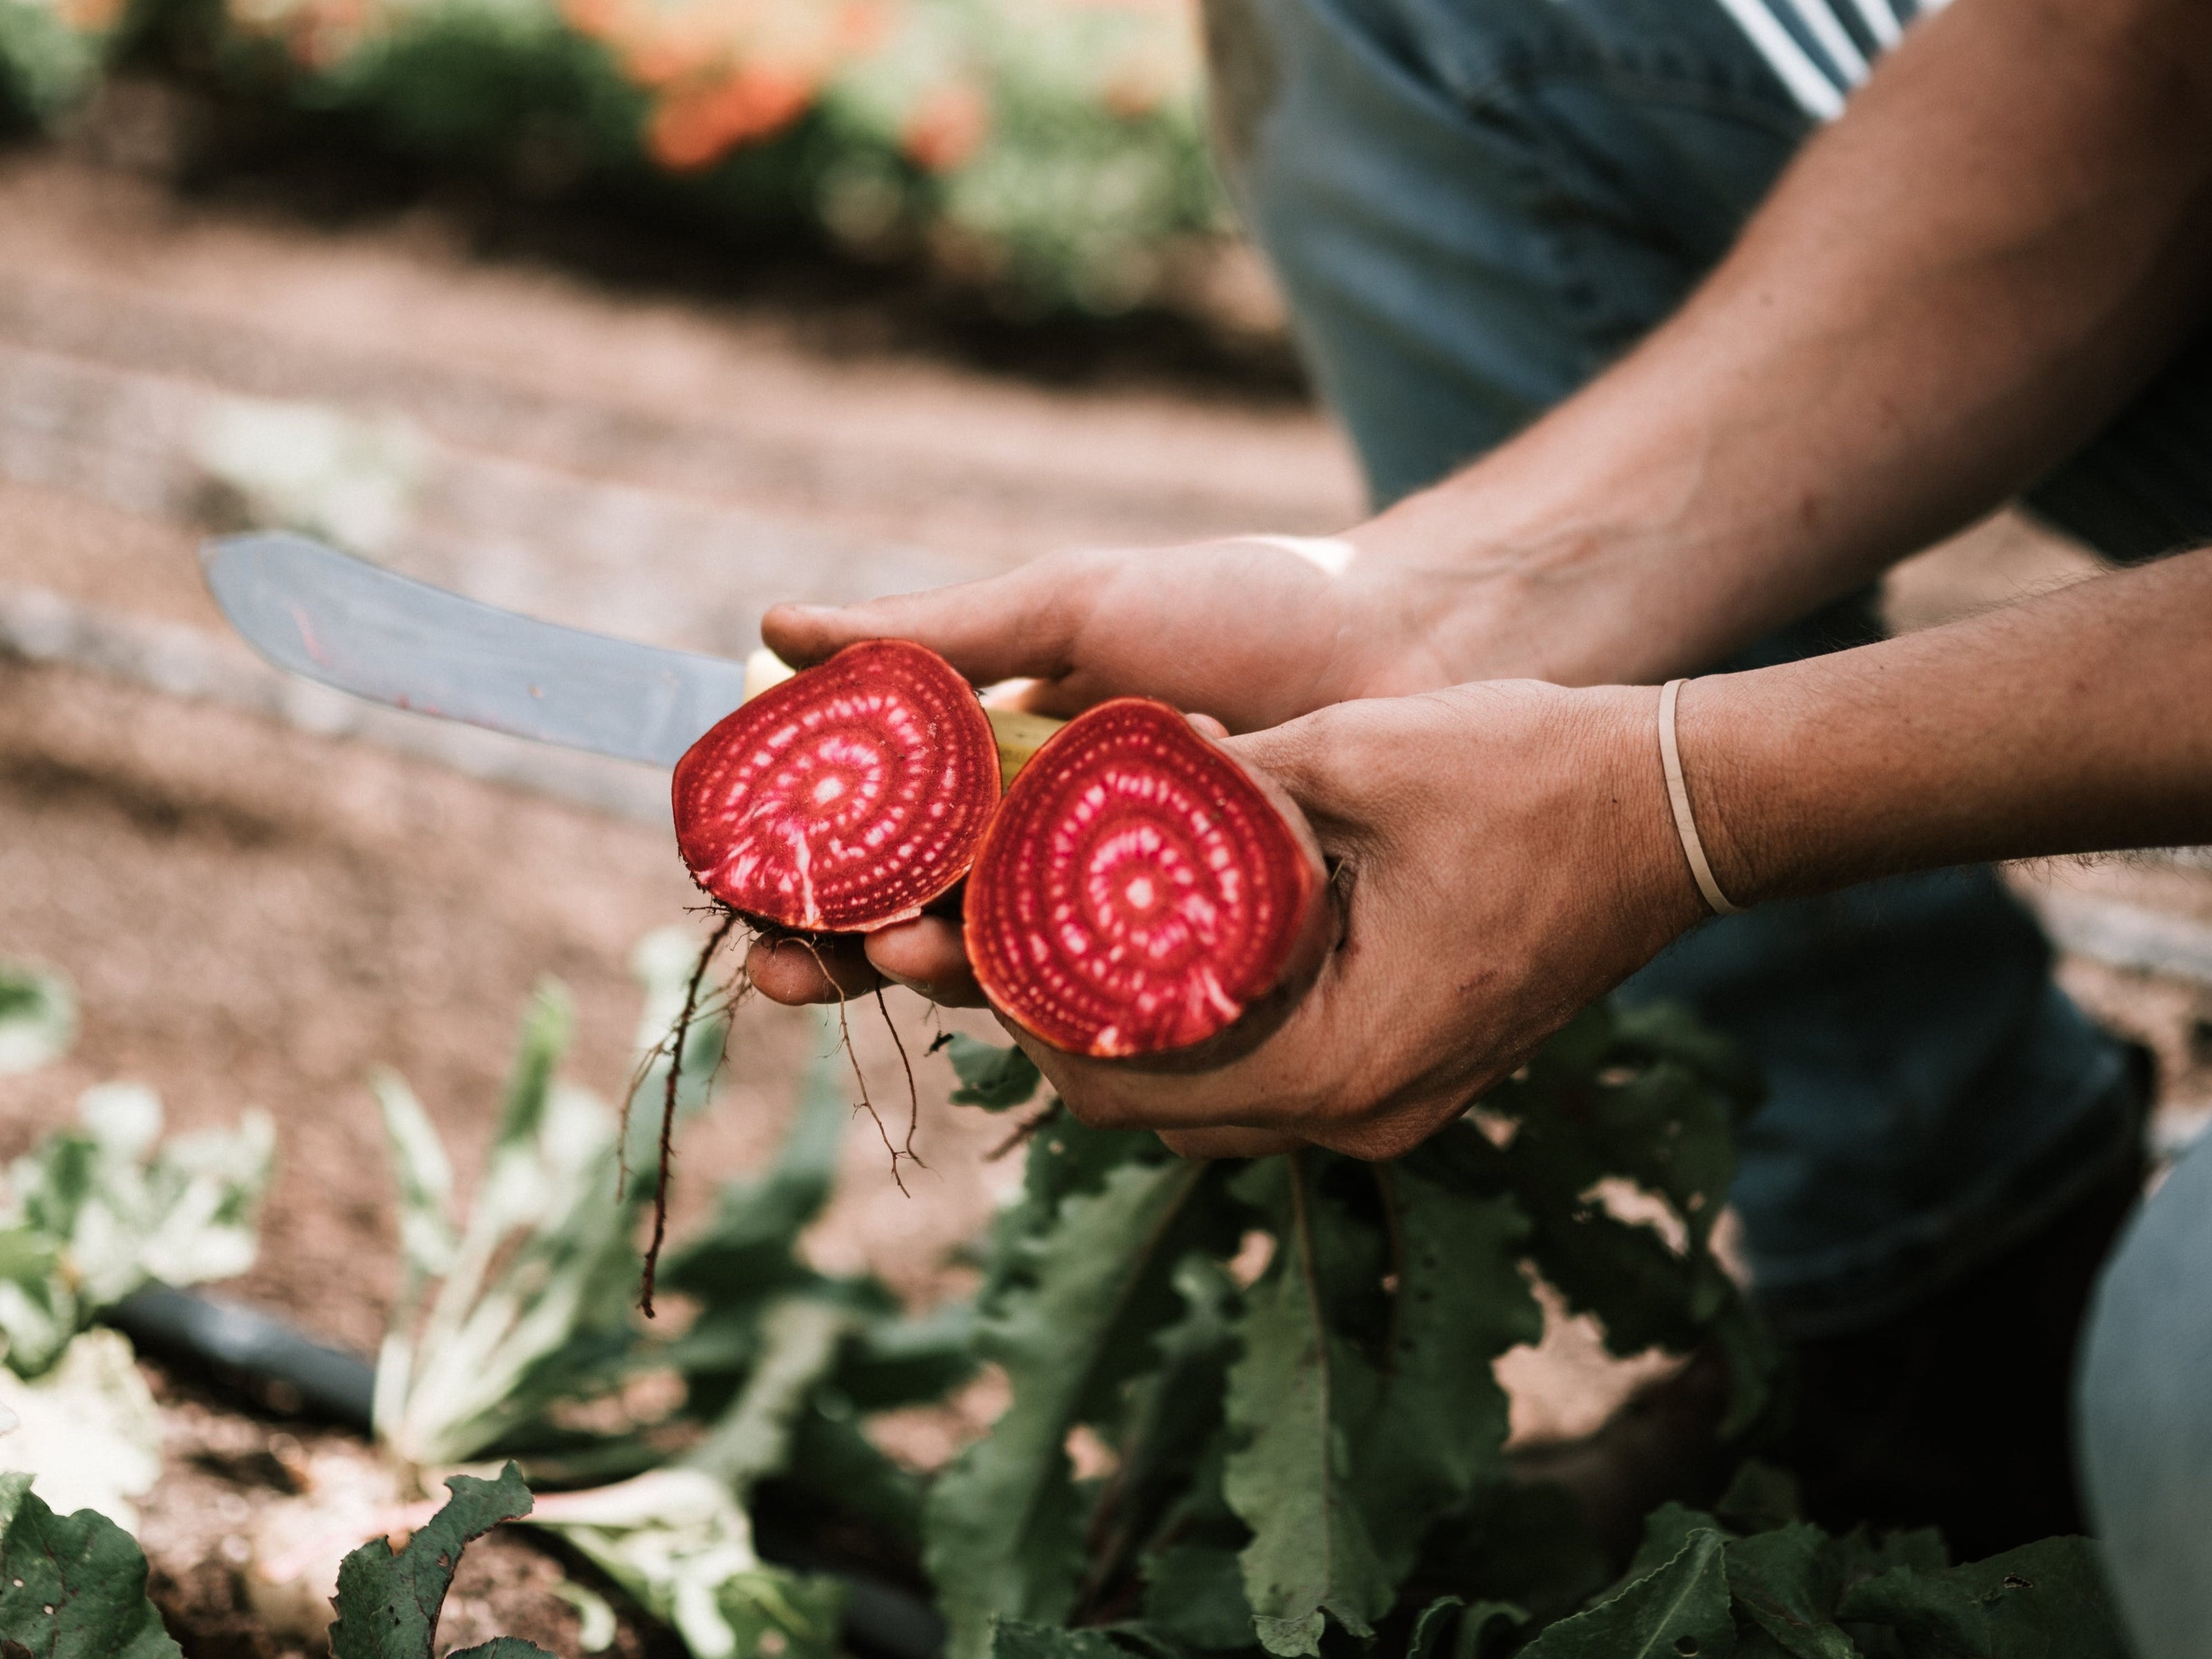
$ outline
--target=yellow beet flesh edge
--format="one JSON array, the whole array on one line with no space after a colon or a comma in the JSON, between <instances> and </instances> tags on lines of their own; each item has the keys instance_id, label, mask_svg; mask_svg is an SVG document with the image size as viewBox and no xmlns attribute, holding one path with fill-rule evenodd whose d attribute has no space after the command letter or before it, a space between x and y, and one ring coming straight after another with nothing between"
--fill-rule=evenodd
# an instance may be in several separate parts
<instances>
[{"instance_id":1,"label":"yellow beet flesh edge","mask_svg":"<svg viewBox=\"0 0 2212 1659\"><path fill-rule=\"evenodd\" d=\"M1049 716L987 706L986 713L994 735L1000 759L1002 790L1011 786L1013 780L1045 742L1066 722ZM748 702L769 688L793 677L796 671L764 646L752 653L746 660L744 681L744 699Z\"/></svg>"}]
</instances>

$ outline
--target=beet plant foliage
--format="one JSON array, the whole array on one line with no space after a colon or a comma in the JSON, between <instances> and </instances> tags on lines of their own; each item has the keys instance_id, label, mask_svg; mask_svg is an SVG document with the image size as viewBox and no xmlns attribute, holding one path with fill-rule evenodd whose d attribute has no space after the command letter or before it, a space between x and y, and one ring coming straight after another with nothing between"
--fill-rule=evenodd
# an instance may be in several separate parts
<instances>
[{"instance_id":1,"label":"beet plant foliage","mask_svg":"<svg viewBox=\"0 0 2212 1659\"><path fill-rule=\"evenodd\" d=\"M934 1401L972 1372L965 1304L915 1317L872 1276L827 1274L806 1264L798 1241L829 1201L854 1112L834 1016L818 1028L822 1057L806 1072L785 1142L767 1168L725 1185L712 1214L673 1242L662 1287L690 1305L679 1334L660 1334L635 1316L637 1236L650 1206L655 1115L696 950L689 928L649 935L632 960L643 989L625 1186L618 1114L560 1073L572 1024L566 994L549 982L532 999L482 1177L465 1212L455 1206L450 1160L426 1112L393 1073L375 1081L399 1194L404 1279L380 1365L375 1431L388 1455L417 1474L459 1462L516 1458L541 1497L525 1523L557 1534L702 1658L830 1659L843 1595L835 1578L763 1561L756 1546L750 1509L764 1487L782 1504L868 1535L896 1559L911 1559L920 1539L921 1485L862 1432L861 1415ZM729 1011L717 1007L690 1024L678 1101L685 1119L710 1100ZM680 1402L637 1419L621 1402L629 1383L680 1381Z\"/></svg>"},{"instance_id":2,"label":"beet plant foliage","mask_svg":"<svg viewBox=\"0 0 2212 1659\"><path fill-rule=\"evenodd\" d=\"M1769 1350L1762 1330L1711 1248L1733 1168L1732 1127L1756 1086L1730 1048L1673 1009L1596 1010L1583 1015L1467 1119L1402 1159L1376 1165L1316 1151L1245 1164L1182 1162L1148 1134L1093 1130L1052 1107L1032 1138L1022 1195L999 1219L990 1243L976 1351L1010 1379L1012 1405L934 1484L927 1510L927 1560L951 1627L951 1659L1042 1652L1105 1657L1114 1642L1142 1652L1313 1655L1347 1636L1414 1645L1443 1638L1422 1609L1502 1603L1501 1632L1567 1615L1601 1584L1603 1572L1563 1492L1506 1480L1507 1403L1492 1361L1542 1331L1531 1273L1601 1321L1613 1352L1717 1350L1733 1376L1732 1432L1763 1406ZM1012 1056L964 1042L953 1053L969 1100L1004 1109L1036 1089L1035 1074ZM1640 1189L1664 1218L1625 1219L1601 1190ZM1067 1451L1072 1439L1094 1449L1080 1477Z\"/></svg>"},{"instance_id":3,"label":"beet plant foliage","mask_svg":"<svg viewBox=\"0 0 2212 1659\"><path fill-rule=\"evenodd\" d=\"M31 1488L32 1475L15 1472L0 1475L0 1653L52 1656L53 1659L180 1659L181 1650L163 1628L158 1613L146 1595L147 1561L131 1536L112 1521L90 1509L58 1517Z\"/></svg>"},{"instance_id":4,"label":"beet plant foliage","mask_svg":"<svg viewBox=\"0 0 2212 1659\"><path fill-rule=\"evenodd\" d=\"M1552 1626L1521 1651L1522 1659L1619 1659L1632 1655L1705 1656L1705 1659L2126 1659L2129 1649L2100 1578L2093 1545L2085 1538L2047 1538L1978 1563L1953 1566L1940 1534L1931 1529L1830 1535L1797 1518L1789 1478L1749 1464L1711 1515L1670 1503L1648 1518L1644 1542L1620 1585L1589 1609ZM1490 1651L1480 1629L1469 1637L1462 1622L1456 1655L1479 1659Z\"/></svg>"},{"instance_id":5,"label":"beet plant foliage","mask_svg":"<svg viewBox=\"0 0 2212 1659\"><path fill-rule=\"evenodd\" d=\"M0 1360L19 1377L39 1378L59 1364L80 1331L149 1281L179 1286L235 1277L252 1267L258 1250L259 1211L273 1167L275 1130L268 1114L247 1108L234 1129L206 1129L162 1138L164 1114L157 1096L141 1084L107 1081L82 1091L74 1125L54 1128L0 1170ZM76 1034L76 998L67 979L52 970L0 960L0 1074L30 1072L65 1054Z\"/></svg>"},{"instance_id":6,"label":"beet plant foliage","mask_svg":"<svg viewBox=\"0 0 2212 1659\"><path fill-rule=\"evenodd\" d=\"M381 1539L373 1539L347 1557L341 1569L328 1647L332 1659L432 1659L440 1616L465 1546L501 1522L528 1516L534 1502L515 1465L510 1462L495 1480L457 1475L446 1483L451 1495L447 1504L396 1553ZM447 1659L552 1659L541 1648L515 1638L500 1638L449 1655Z\"/></svg>"}]
</instances>

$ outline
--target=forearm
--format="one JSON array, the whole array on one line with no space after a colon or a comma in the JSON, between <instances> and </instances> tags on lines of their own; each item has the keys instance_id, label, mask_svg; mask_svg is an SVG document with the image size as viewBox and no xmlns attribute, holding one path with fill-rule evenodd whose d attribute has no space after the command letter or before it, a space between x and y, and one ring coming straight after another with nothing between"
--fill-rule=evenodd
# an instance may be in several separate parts
<instances>
[{"instance_id":1,"label":"forearm","mask_svg":"<svg viewBox=\"0 0 2212 1659\"><path fill-rule=\"evenodd\" d=\"M1677 726L1693 814L1723 890L1740 902L1837 887L1881 874L1981 860L2212 840L2212 550L2099 580L1959 623L1850 652L1770 669L1694 680L1682 692Z\"/></svg>"},{"instance_id":2,"label":"forearm","mask_svg":"<svg viewBox=\"0 0 2212 1659\"><path fill-rule=\"evenodd\" d=\"M2212 250L2212 11L2184 0L1958 0L1893 54L1836 125L1809 143L1723 264L1680 313L1612 370L1516 440L1440 487L1408 500L1361 533L1382 551L1422 569L1461 678L1522 673L1570 684L1652 680L1703 666L1979 515L2045 471L2105 422L2204 314Z\"/></svg>"}]
</instances>

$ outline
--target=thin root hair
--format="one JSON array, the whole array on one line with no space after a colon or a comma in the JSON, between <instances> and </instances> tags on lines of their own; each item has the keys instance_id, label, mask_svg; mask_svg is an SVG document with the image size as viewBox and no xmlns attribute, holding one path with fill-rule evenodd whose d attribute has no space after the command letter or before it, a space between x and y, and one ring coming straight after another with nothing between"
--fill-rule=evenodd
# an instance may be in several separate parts
<instances>
[{"instance_id":1,"label":"thin root hair","mask_svg":"<svg viewBox=\"0 0 2212 1659\"><path fill-rule=\"evenodd\" d=\"M904 1150L892 1141L887 1127L872 1098L851 1036L848 1016L848 996L843 986L829 968L813 941L801 935L791 935L789 940L811 954L826 982L836 992L840 1042L854 1075L860 1096L854 1110L865 1110L874 1123L891 1160L891 1176L902 1196L911 1196L899 1169L902 1159L911 1159L920 1167L926 1167L911 1150L912 1123L908 1131L909 1146ZM912 1074L909 1064L907 1073L911 1089ZM902 1061L905 1058L902 1042L899 1047ZM876 992L880 1001L880 987Z\"/></svg>"},{"instance_id":2,"label":"thin root hair","mask_svg":"<svg viewBox=\"0 0 2212 1659\"><path fill-rule=\"evenodd\" d=\"M665 1238L670 1183L673 1154L672 1140L685 1044L701 1003L701 989L713 960L742 920L735 911L725 911L702 949L689 981L681 1010L666 1042L669 1057L658 1145L658 1167L653 1200L653 1225L642 1267L640 1309L648 1320L654 1316L653 1300L659 1260ZM629 1099L625 1097L622 1144L626 1150Z\"/></svg>"}]
</instances>

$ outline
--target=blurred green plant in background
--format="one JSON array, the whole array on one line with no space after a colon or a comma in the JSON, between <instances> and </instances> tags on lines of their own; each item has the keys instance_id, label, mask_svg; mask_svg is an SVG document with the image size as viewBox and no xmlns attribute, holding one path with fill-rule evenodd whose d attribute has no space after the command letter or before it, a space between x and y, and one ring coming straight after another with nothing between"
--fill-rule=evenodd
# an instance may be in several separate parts
<instances>
[{"instance_id":1,"label":"blurred green plant in background","mask_svg":"<svg viewBox=\"0 0 2212 1659\"><path fill-rule=\"evenodd\" d=\"M195 0L143 0L119 29L117 0L0 0L0 105L16 125L52 122L87 94L105 55L188 15L216 34L210 56L225 85L299 109L355 117L380 144L410 158L467 168L535 197L592 185L690 223L744 234L805 228L866 257L912 257L1029 307L1114 313L1154 299L1226 226L1201 134L1197 24L1193 0L221 0L207 22Z\"/></svg>"},{"instance_id":2,"label":"blurred green plant in background","mask_svg":"<svg viewBox=\"0 0 2212 1659\"><path fill-rule=\"evenodd\" d=\"M16 128L42 125L60 116L82 99L96 82L122 9L119 0L0 0L0 126Z\"/></svg>"}]
</instances>

